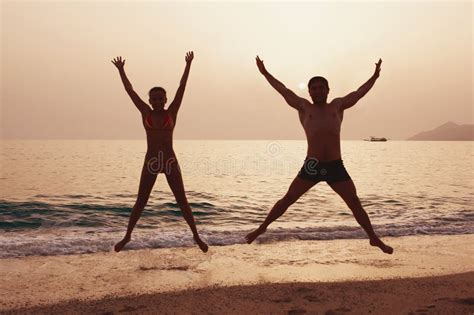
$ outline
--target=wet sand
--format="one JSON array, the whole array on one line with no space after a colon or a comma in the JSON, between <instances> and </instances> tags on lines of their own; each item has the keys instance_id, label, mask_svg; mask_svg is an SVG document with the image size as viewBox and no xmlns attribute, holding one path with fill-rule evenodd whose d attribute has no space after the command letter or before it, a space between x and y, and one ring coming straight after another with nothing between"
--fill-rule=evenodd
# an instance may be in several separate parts
<instances>
[{"instance_id":1,"label":"wet sand","mask_svg":"<svg viewBox=\"0 0 474 315\"><path fill-rule=\"evenodd\" d=\"M225 314L260 313L294 314L393 313L434 314L439 313L474 314L474 265L471 260L474 255L474 235L452 236L413 236L383 239L396 250L393 255L384 254L364 240L297 241L260 244L211 247L208 253L202 254L197 247L135 250L77 255L0 259L0 312L19 313L144 313L198 313Z\"/></svg>"}]
</instances>

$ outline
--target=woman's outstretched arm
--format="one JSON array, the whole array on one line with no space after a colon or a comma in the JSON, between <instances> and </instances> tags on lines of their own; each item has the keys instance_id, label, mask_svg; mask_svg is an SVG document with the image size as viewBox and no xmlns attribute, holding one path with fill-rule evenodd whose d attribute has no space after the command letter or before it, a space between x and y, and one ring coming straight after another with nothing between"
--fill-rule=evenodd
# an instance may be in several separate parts
<instances>
[{"instance_id":1,"label":"woman's outstretched arm","mask_svg":"<svg viewBox=\"0 0 474 315\"><path fill-rule=\"evenodd\" d=\"M151 110L149 106L144 102L141 99L138 95L133 89L132 85L128 79L127 77L124 69L125 59L123 59L120 56L113 59L112 62L117 68L119 71L120 76L125 89L128 94L139 111L144 115L148 114Z\"/></svg>"},{"instance_id":2,"label":"woman's outstretched arm","mask_svg":"<svg viewBox=\"0 0 474 315\"><path fill-rule=\"evenodd\" d=\"M185 89L189 74L192 61L194 57L194 55L192 51L186 53L185 59L186 63L185 69L181 79L180 84L177 91L175 96L171 104L170 105L168 110L176 117L178 111L182 101Z\"/></svg>"}]
</instances>

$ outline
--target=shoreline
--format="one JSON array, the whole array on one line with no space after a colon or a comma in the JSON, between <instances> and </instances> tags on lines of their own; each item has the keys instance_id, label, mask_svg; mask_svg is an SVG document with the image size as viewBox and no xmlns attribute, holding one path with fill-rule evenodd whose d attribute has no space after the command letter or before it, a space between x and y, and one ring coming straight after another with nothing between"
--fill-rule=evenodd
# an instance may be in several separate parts
<instances>
[{"instance_id":1,"label":"shoreline","mask_svg":"<svg viewBox=\"0 0 474 315\"><path fill-rule=\"evenodd\" d=\"M212 294L218 295L226 290L236 290L245 296L244 292L269 292L281 286L286 293L292 285L303 286L335 285L350 290L356 282L363 287L371 281L381 281L380 287L390 290L389 281L409 281L405 284L414 287L420 277L422 286L430 287L429 283L453 283L443 287L449 292L437 298L466 299L466 304L452 304L471 310L470 298L474 298L474 292L465 288L466 282L474 283L474 267L471 261L474 256L474 234L463 235L387 237L382 240L395 248L393 255L384 254L377 248L370 246L368 239L317 241L288 241L265 244L214 246L204 255L197 247L130 250L117 253L113 252L60 256L32 256L21 258L0 259L0 312L40 308L44 311L68 304L71 311L94 305L104 308L118 306L110 300L124 299L124 304L131 305L135 297L148 295L159 301L161 296L176 296L176 301L194 292L210 291L208 299L212 299ZM192 303L177 302L191 308L182 310L192 312ZM425 295L429 293L415 290L412 295ZM353 291L357 295L365 299L365 293ZM232 313L232 308L224 311ZM167 307L165 303L159 307Z\"/></svg>"}]
</instances>

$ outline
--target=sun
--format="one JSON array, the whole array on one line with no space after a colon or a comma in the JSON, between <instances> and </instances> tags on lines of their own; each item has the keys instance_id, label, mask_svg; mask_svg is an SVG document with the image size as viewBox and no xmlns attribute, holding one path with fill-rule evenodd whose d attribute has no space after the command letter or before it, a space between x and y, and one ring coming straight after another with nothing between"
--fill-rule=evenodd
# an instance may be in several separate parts
<instances>
[{"instance_id":1,"label":"sun","mask_svg":"<svg viewBox=\"0 0 474 315\"><path fill-rule=\"evenodd\" d=\"M304 82L302 82L298 84L298 86L301 90L305 89L306 86Z\"/></svg>"}]
</instances>

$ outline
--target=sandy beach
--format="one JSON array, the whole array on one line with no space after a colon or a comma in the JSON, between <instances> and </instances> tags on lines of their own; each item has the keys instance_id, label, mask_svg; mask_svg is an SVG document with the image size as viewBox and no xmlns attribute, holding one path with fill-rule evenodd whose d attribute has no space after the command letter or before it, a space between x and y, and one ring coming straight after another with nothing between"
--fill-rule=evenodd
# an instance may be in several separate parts
<instances>
[{"instance_id":1,"label":"sandy beach","mask_svg":"<svg viewBox=\"0 0 474 315\"><path fill-rule=\"evenodd\" d=\"M474 264L472 264L474 235L451 236L412 236L383 239L396 249L393 255L386 255L368 244L367 240L293 241L276 243L212 247L207 254L203 254L196 248L151 249L77 255L12 258L0 260L0 312L5 313L144 313L181 314L198 313L221 314L265 313L286 314L342 314L348 312L358 314L472 314L474 310Z\"/></svg>"}]
</instances>

